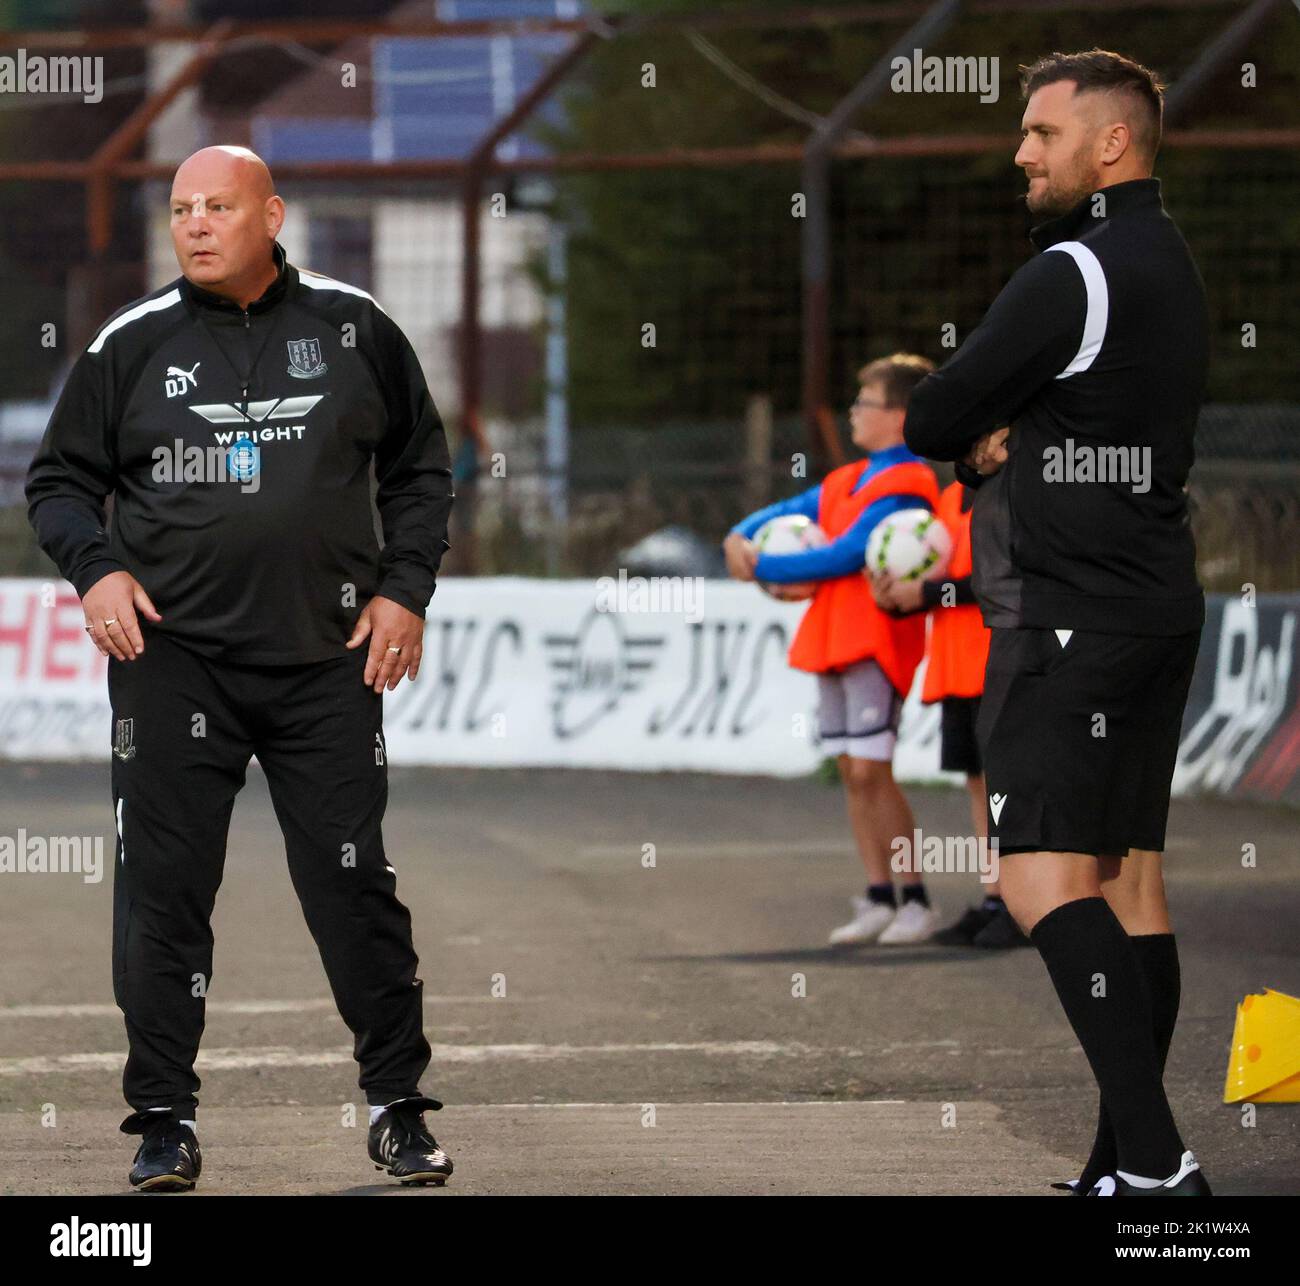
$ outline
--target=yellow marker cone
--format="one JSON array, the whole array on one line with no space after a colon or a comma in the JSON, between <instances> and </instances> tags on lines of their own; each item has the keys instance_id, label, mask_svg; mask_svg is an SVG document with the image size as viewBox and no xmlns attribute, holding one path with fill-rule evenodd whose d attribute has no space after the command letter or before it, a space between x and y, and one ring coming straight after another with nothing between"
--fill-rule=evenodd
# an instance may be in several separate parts
<instances>
[{"instance_id":1,"label":"yellow marker cone","mask_svg":"<svg viewBox=\"0 0 1300 1286\"><path fill-rule=\"evenodd\" d=\"M1228 1104L1246 1100L1254 1102L1300 1102L1300 999L1267 988L1262 994L1248 994L1237 1008L1223 1101Z\"/></svg>"}]
</instances>

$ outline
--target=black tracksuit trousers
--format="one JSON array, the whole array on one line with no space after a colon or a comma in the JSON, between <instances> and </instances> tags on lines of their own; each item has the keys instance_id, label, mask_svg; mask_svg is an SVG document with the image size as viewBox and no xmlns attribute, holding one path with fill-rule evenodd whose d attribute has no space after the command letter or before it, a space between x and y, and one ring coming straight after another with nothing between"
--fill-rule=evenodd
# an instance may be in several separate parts
<instances>
[{"instance_id":1,"label":"black tracksuit trousers","mask_svg":"<svg viewBox=\"0 0 1300 1286\"><path fill-rule=\"evenodd\" d=\"M143 655L130 662L109 661L109 690L113 713L112 791L117 821L112 965L115 998L125 1017L130 1049L123 1080L124 1096L135 1110L171 1106L192 1117L200 1082L193 1069L205 1021L205 994L212 980L213 936L209 922L222 876L232 806L253 753L263 768L285 843L292 882L321 956L339 1013L353 1034L361 1088L372 1106L415 1094L432 1052L423 1034L422 989L408 911L395 895L396 875L385 859L380 827L387 800L386 754L382 731L382 697L362 684L367 645L339 659L303 665L251 666L210 659L142 623L146 645Z\"/></svg>"}]
</instances>

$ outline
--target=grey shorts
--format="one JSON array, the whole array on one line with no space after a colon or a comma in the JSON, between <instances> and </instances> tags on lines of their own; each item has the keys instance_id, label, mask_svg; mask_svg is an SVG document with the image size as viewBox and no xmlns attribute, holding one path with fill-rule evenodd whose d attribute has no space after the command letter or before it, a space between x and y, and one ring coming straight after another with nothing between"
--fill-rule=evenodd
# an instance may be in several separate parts
<instances>
[{"instance_id":1,"label":"grey shorts","mask_svg":"<svg viewBox=\"0 0 1300 1286\"><path fill-rule=\"evenodd\" d=\"M903 699L874 660L868 659L841 670L818 674L818 727L820 748L827 757L845 754L861 759L888 762L893 758L903 703Z\"/></svg>"}]
</instances>

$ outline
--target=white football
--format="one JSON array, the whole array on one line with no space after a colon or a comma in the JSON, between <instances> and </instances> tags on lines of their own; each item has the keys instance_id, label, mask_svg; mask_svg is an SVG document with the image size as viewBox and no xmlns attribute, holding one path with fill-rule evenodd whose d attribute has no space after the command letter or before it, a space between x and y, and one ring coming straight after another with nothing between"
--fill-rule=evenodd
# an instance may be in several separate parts
<instances>
[{"instance_id":1,"label":"white football","mask_svg":"<svg viewBox=\"0 0 1300 1286\"><path fill-rule=\"evenodd\" d=\"M777 554L791 554L825 546L828 542L824 532L815 522L803 515L782 515L769 520L755 534L753 541L760 553ZM783 601L798 601L811 598L816 591L817 583L780 584L759 582L760 588L770 596Z\"/></svg>"},{"instance_id":2,"label":"white football","mask_svg":"<svg viewBox=\"0 0 1300 1286\"><path fill-rule=\"evenodd\" d=\"M878 524L869 536L864 572L869 576L887 573L898 581L937 580L946 573L952 550L952 541L947 529L934 513L920 508L900 510Z\"/></svg>"}]
</instances>

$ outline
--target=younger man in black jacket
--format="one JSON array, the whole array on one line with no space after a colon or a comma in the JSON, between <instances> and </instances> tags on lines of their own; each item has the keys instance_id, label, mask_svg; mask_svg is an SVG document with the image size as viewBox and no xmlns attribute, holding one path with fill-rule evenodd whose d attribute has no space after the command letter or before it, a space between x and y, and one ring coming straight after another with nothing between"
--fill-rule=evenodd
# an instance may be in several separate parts
<instances>
[{"instance_id":1,"label":"younger man in black jacket","mask_svg":"<svg viewBox=\"0 0 1300 1286\"><path fill-rule=\"evenodd\" d=\"M1030 211L1046 219L1031 235L1042 253L1019 269L955 356L914 390L905 431L908 446L929 458L958 461L962 479L981 486L973 518L974 584L992 638L978 727L986 771L991 836L999 841L1001 886L1007 905L1039 950L1101 1089L1097 1143L1074 1191L1099 1195L1207 1195L1208 1185L1178 1132L1161 1081L1179 1001L1178 959L1160 872L1172 775L1204 611L1185 499L1207 354L1207 317L1202 283L1182 237L1162 208L1159 183L1151 175L1161 129L1162 91L1153 73L1120 55L1097 50L1046 57L1025 71L1024 139L1015 161L1026 170Z\"/></svg>"}]
</instances>

